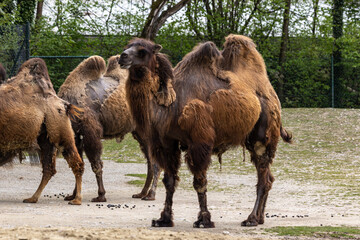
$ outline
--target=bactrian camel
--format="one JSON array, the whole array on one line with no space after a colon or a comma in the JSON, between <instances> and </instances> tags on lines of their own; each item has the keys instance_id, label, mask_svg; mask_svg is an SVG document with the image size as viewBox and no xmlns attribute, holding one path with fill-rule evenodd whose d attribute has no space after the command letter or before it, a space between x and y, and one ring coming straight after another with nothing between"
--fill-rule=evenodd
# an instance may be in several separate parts
<instances>
[{"instance_id":1,"label":"bactrian camel","mask_svg":"<svg viewBox=\"0 0 360 240\"><path fill-rule=\"evenodd\" d=\"M139 143L147 159L148 167L147 178L141 193L132 195L135 198L141 198L144 200L154 200L158 179L160 173L157 166L150 163L142 141L134 130L134 125L131 119L129 109L125 95L125 82L128 76L128 71L120 68L118 62L119 56L114 56L108 59L108 67L101 56L92 56L80 63L69 75L60 88L58 95L65 100L83 109L85 113L73 123L73 128L75 132L76 145L82 158L84 150L90 162L93 172L95 173L98 186L98 196L92 199L93 202L106 202L105 191L102 177L103 171L103 163L101 159L102 149L101 139L108 139L117 138L118 142L122 140L126 134L132 132L133 136ZM65 200L71 200L74 196L74 194L65 198ZM74 193L77 191L75 187Z\"/></svg>"},{"instance_id":2,"label":"bactrian camel","mask_svg":"<svg viewBox=\"0 0 360 240\"><path fill-rule=\"evenodd\" d=\"M257 192L257 197L254 208L246 220L240 223L244 226L254 226L264 223L264 211L269 191L274 180L270 170L280 136L287 142L291 142L291 135L282 127L280 103L268 79L264 62L251 39L237 35L231 35L226 38L223 51L219 51L213 42L200 44L184 57L173 70L166 56L160 53L161 46L145 39L133 39L126 47L119 60L120 66L129 70L129 76L126 85L126 93L130 109L136 125L135 129L143 140L152 161L156 161L164 171L164 177L163 181L166 189L166 200L160 219L151 221L153 227L170 227L174 225L172 208L173 196L179 179L178 175L181 149L185 151L185 160L188 167L194 176L193 185L197 193L200 210L198 218L192 226L210 228L215 226L207 207L207 170L211 161L211 154L220 155L230 148L238 146L246 147L257 170L258 175ZM161 95L173 99L172 103L167 106L159 105L157 96Z\"/></svg>"},{"instance_id":3,"label":"bactrian camel","mask_svg":"<svg viewBox=\"0 0 360 240\"><path fill-rule=\"evenodd\" d=\"M56 95L49 77L47 68L45 63L42 59L34 58L25 62L20 68L16 76L10 79L5 83L0 86L0 165L10 162L19 151L39 151L43 172L41 183L33 196L24 200L27 203L37 203L42 191L50 179L56 172L55 165L57 149L61 149L62 153L72 170L75 176L77 189L74 199L68 203L77 205L81 204L82 199L81 194L81 186L83 170L83 162L78 153L75 144L73 131L71 125L70 118L76 118L80 110L69 103L61 99Z\"/></svg>"}]
</instances>

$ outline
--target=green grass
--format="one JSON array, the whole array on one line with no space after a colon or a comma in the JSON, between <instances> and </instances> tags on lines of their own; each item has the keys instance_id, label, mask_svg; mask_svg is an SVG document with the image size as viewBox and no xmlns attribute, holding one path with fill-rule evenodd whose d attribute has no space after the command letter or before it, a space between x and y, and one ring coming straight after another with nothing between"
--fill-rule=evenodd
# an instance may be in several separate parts
<instances>
[{"instance_id":1,"label":"green grass","mask_svg":"<svg viewBox=\"0 0 360 240\"><path fill-rule=\"evenodd\" d=\"M145 174L127 174L124 176L129 176L138 178L140 179L132 180L127 182L128 184L135 185L141 187L145 184L145 180L147 175Z\"/></svg>"},{"instance_id":2,"label":"green grass","mask_svg":"<svg viewBox=\"0 0 360 240\"><path fill-rule=\"evenodd\" d=\"M295 227L277 227L265 229L266 232L275 233L281 236L301 236L321 238L335 238L339 239L343 238L348 239L360 239L360 228L344 227L332 227L328 226L320 227L307 227L297 226Z\"/></svg>"},{"instance_id":3,"label":"green grass","mask_svg":"<svg viewBox=\"0 0 360 240\"><path fill-rule=\"evenodd\" d=\"M119 144L115 139L107 140L103 141L103 150L102 159L107 160L112 160L116 161L120 163L146 163L146 160L143 154L140 149L138 142L134 140L131 134L127 134L121 142Z\"/></svg>"}]
</instances>

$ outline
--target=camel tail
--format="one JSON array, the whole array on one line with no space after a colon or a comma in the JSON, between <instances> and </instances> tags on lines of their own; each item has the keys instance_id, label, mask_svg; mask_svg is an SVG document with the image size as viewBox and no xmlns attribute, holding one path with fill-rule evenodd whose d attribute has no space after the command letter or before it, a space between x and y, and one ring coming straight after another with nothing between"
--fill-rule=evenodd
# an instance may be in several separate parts
<instances>
[{"instance_id":1,"label":"camel tail","mask_svg":"<svg viewBox=\"0 0 360 240\"><path fill-rule=\"evenodd\" d=\"M71 121L76 122L78 120L80 120L84 112L85 111L81 108L74 106L76 105L71 104L67 104L66 107L66 114L70 119Z\"/></svg>"},{"instance_id":2,"label":"camel tail","mask_svg":"<svg viewBox=\"0 0 360 240\"><path fill-rule=\"evenodd\" d=\"M287 131L286 129L281 126L280 130L280 134L284 142L292 144L290 143L293 143L293 138L292 133Z\"/></svg>"}]
</instances>

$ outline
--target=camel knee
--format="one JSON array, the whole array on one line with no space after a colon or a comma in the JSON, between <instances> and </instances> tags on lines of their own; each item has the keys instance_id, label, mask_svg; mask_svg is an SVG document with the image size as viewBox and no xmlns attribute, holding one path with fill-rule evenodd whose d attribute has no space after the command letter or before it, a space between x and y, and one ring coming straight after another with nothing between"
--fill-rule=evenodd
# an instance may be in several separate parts
<instances>
[{"instance_id":1,"label":"camel knee","mask_svg":"<svg viewBox=\"0 0 360 240\"><path fill-rule=\"evenodd\" d=\"M179 177L175 175L170 176L166 173L165 172L164 176L163 180L162 180L166 189L171 192L175 192L175 190L178 185L179 181Z\"/></svg>"},{"instance_id":2,"label":"camel knee","mask_svg":"<svg viewBox=\"0 0 360 240\"><path fill-rule=\"evenodd\" d=\"M205 193L207 190L207 178L205 177L194 177L193 184L194 189L199 193Z\"/></svg>"},{"instance_id":3,"label":"camel knee","mask_svg":"<svg viewBox=\"0 0 360 240\"><path fill-rule=\"evenodd\" d=\"M266 147L262 142L258 141L254 144L254 150L257 156L263 156L265 154L266 148Z\"/></svg>"},{"instance_id":4,"label":"camel knee","mask_svg":"<svg viewBox=\"0 0 360 240\"><path fill-rule=\"evenodd\" d=\"M64 149L63 153L62 153L64 157L68 163L69 167L72 169L73 173L77 176L82 176L82 175L84 171L84 163L77 152L72 148L70 149Z\"/></svg>"}]
</instances>

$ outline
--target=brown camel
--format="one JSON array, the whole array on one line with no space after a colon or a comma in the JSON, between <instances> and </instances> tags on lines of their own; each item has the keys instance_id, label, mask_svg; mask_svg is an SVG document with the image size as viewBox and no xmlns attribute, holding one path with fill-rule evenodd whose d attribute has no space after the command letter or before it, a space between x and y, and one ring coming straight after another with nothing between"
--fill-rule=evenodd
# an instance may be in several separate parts
<instances>
[{"instance_id":1,"label":"brown camel","mask_svg":"<svg viewBox=\"0 0 360 240\"><path fill-rule=\"evenodd\" d=\"M20 68L16 76L10 79L0 87L0 165L10 162L19 151L28 151L39 150L43 170L43 174L41 182L37 190L32 197L24 200L27 203L37 203L42 191L50 179L56 172L55 167L56 155L57 149L62 149L62 153L72 170L75 176L77 189L76 196L69 204L80 205L82 200L81 193L81 186L83 170L83 163L76 149L74 135L69 117L73 118L77 116L79 109L59 98L56 95L49 77L47 68L45 62L42 59L36 58L26 61Z\"/></svg>"},{"instance_id":2,"label":"brown camel","mask_svg":"<svg viewBox=\"0 0 360 240\"><path fill-rule=\"evenodd\" d=\"M82 158L84 150L90 162L92 169L96 176L98 187L98 197L92 199L93 202L106 202L105 191L102 178L103 169L103 163L101 159L102 147L101 139L106 139L117 138L118 142L122 140L127 133L132 132L133 136L139 143L148 161L148 172L146 181L141 193L132 195L135 198L141 198L144 200L154 200L155 196L156 188L160 172L157 166L150 163L147 154L146 149L143 145L142 141L134 130L134 125L131 119L128 105L126 101L125 92L125 81L128 75L128 71L120 68L118 62L119 55L109 58L107 69L104 59L99 56L93 56L80 63L70 74L60 88L58 95L63 99L68 101L73 104L84 109L84 115L72 124L75 132L76 145ZM75 195L70 195L64 200L71 200ZM74 193L77 191L75 187Z\"/></svg>"},{"instance_id":3,"label":"brown camel","mask_svg":"<svg viewBox=\"0 0 360 240\"><path fill-rule=\"evenodd\" d=\"M129 75L126 85L126 92L131 112L136 125L136 130L145 142L151 159L159 164L165 171L163 180L166 190L166 196L165 205L160 218L152 221L152 226L159 227L168 227L173 226L172 205L174 191L179 180L178 173L180 165L180 149L186 151L185 160L190 170L194 175L193 184L198 196L200 211L193 227L214 227L210 213L207 208L207 182L206 173L211 161L211 154L221 154L231 147L242 146L248 149L258 172L257 197L253 211L246 220L242 222L242 226L253 226L264 223L264 211L268 194L274 179L270 171L270 165L274 156L280 134L286 142L291 142L291 136L281 126L279 99L262 100L268 96L268 92L274 93L266 74L264 63L259 53L257 57L242 51L255 50L255 45L247 38L237 43L229 35L223 49L221 53L211 41L196 46L193 51L186 55L173 71L170 63L164 55L159 53L161 46L145 39L133 39L127 46L121 56L119 62L121 67L129 69ZM160 91L164 95L177 96L173 103L167 107L159 105L157 99ZM243 66L242 71L238 72L225 68L234 61ZM235 45L242 53L227 54ZM252 81L263 81L267 86L253 87L263 83L248 84ZM233 38L243 38L242 35Z\"/></svg>"},{"instance_id":4,"label":"brown camel","mask_svg":"<svg viewBox=\"0 0 360 240\"><path fill-rule=\"evenodd\" d=\"M6 80L6 71L2 64L0 62L0 84L4 83Z\"/></svg>"}]
</instances>

